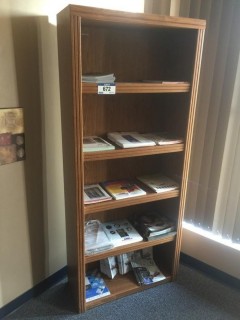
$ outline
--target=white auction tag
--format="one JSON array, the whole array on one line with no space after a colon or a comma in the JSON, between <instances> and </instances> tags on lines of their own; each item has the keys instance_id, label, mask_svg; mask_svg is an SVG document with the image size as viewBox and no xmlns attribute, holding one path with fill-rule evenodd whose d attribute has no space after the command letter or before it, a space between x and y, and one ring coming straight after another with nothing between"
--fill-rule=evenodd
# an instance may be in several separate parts
<instances>
[{"instance_id":1,"label":"white auction tag","mask_svg":"<svg viewBox=\"0 0 240 320\"><path fill-rule=\"evenodd\" d=\"M111 83L104 84L100 83L102 84L98 84L98 94L115 94L116 92L116 88L115 84Z\"/></svg>"}]
</instances>

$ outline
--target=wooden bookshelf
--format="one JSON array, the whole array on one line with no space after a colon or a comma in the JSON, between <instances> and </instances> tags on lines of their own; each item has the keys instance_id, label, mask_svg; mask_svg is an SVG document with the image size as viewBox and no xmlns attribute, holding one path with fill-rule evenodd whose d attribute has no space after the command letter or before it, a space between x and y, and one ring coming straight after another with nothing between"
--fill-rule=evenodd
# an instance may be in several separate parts
<instances>
[{"instance_id":1,"label":"wooden bookshelf","mask_svg":"<svg viewBox=\"0 0 240 320\"><path fill-rule=\"evenodd\" d=\"M93 268L99 268L100 260L112 256L147 248L153 248L154 260L167 278L153 285L160 285L175 279L178 270L182 229L186 195L199 78L205 26L205 21L201 20L176 17L166 17L148 14L130 13L72 5L69 5L57 15L57 24L63 148L66 224L69 279L77 309L81 312L129 294L133 294L153 286L138 286L132 272L125 275L118 275L113 280L103 277L111 293L110 295L87 303L85 301L85 272ZM176 234L149 241L143 241L90 255L84 254L84 226L86 221L94 219L104 222L130 218L137 212L151 211L157 209L176 222ZM98 183L108 180L130 178L160 172L176 180L181 187L177 190L161 193L155 193L145 186L140 186L146 191L146 195L119 200L113 200L85 205L83 199L84 185ZM183 138L183 143L170 145L123 149L116 146L115 150L91 152L83 152L83 136L99 136L106 139L108 133L113 131L132 132L151 132L168 131ZM94 83L85 83L81 81L83 73L100 73L105 74L113 73L116 77L116 94L98 94L98 85Z\"/></svg>"}]
</instances>

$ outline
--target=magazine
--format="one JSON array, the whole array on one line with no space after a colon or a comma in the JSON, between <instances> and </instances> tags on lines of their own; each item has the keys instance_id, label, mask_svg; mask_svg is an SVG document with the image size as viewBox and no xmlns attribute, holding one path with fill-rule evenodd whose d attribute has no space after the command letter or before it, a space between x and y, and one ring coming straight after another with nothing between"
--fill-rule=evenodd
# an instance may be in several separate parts
<instances>
[{"instance_id":1,"label":"magazine","mask_svg":"<svg viewBox=\"0 0 240 320\"><path fill-rule=\"evenodd\" d=\"M165 279L165 277L156 264L153 258L152 247L140 250L134 252L131 258L131 264L134 274L139 285L146 285L161 281Z\"/></svg>"},{"instance_id":2,"label":"magazine","mask_svg":"<svg viewBox=\"0 0 240 320\"><path fill-rule=\"evenodd\" d=\"M115 148L115 146L111 144L102 138L97 136L88 136L83 138L83 152L91 152L109 150L114 150Z\"/></svg>"},{"instance_id":3,"label":"magazine","mask_svg":"<svg viewBox=\"0 0 240 320\"><path fill-rule=\"evenodd\" d=\"M113 248L113 244L112 243L105 232L104 231L101 223L97 220L90 220L86 222L85 223L85 250L85 254L88 255L104 251Z\"/></svg>"},{"instance_id":4,"label":"magazine","mask_svg":"<svg viewBox=\"0 0 240 320\"><path fill-rule=\"evenodd\" d=\"M102 223L103 228L106 234L115 248L119 246L133 243L142 241L143 239L141 235L138 232L127 219L122 219L124 220L119 220L108 222Z\"/></svg>"},{"instance_id":5,"label":"magazine","mask_svg":"<svg viewBox=\"0 0 240 320\"><path fill-rule=\"evenodd\" d=\"M174 190L179 188L179 184L173 180L159 173L155 174L145 175L137 177L138 179L149 187L154 191L157 193L160 193Z\"/></svg>"},{"instance_id":6,"label":"magazine","mask_svg":"<svg viewBox=\"0 0 240 320\"><path fill-rule=\"evenodd\" d=\"M91 185L85 185L84 188L84 204L90 204L105 201L112 200L112 197L98 184L93 184Z\"/></svg>"},{"instance_id":7,"label":"magazine","mask_svg":"<svg viewBox=\"0 0 240 320\"><path fill-rule=\"evenodd\" d=\"M124 253L120 255L117 256L117 260L118 264L119 273L123 275L124 274L128 273L132 268L131 267L131 257L133 253L134 252L130 252L128 253Z\"/></svg>"},{"instance_id":8,"label":"magazine","mask_svg":"<svg viewBox=\"0 0 240 320\"><path fill-rule=\"evenodd\" d=\"M94 271L88 271L86 274L85 278L86 298L86 302L87 302L104 297L110 295L110 292L103 279L100 274L97 270L92 270Z\"/></svg>"},{"instance_id":9,"label":"magazine","mask_svg":"<svg viewBox=\"0 0 240 320\"><path fill-rule=\"evenodd\" d=\"M123 148L129 148L140 147L153 146L157 144L155 142L151 140L146 138L142 135L137 132L112 132L107 135L109 139L118 145Z\"/></svg>"},{"instance_id":10,"label":"magazine","mask_svg":"<svg viewBox=\"0 0 240 320\"><path fill-rule=\"evenodd\" d=\"M182 138L168 132L156 132L154 133L147 133L143 134L143 136L149 139L154 141L157 145L167 145L181 143L183 142L183 140Z\"/></svg>"},{"instance_id":11,"label":"magazine","mask_svg":"<svg viewBox=\"0 0 240 320\"><path fill-rule=\"evenodd\" d=\"M135 181L127 179L122 179L118 180L115 180L102 182L101 184L112 197L117 200L122 199L139 196L146 195L146 192L138 186L135 182Z\"/></svg>"}]
</instances>

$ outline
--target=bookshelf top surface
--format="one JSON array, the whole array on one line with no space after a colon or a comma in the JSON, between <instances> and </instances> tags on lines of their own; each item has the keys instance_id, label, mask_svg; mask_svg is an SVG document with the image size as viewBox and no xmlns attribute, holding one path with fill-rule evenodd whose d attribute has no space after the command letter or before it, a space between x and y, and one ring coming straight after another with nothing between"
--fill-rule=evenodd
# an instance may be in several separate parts
<instances>
[{"instance_id":1,"label":"bookshelf top surface","mask_svg":"<svg viewBox=\"0 0 240 320\"><path fill-rule=\"evenodd\" d=\"M81 17L82 22L91 24L96 23L117 24L121 24L141 26L158 27L178 28L195 29L205 29L206 25L206 21L201 19L197 19L180 17L166 16L162 16L157 14L135 13L114 10L83 6L75 5L70 5L63 10L69 10L69 13L73 16L77 16Z\"/></svg>"}]
</instances>

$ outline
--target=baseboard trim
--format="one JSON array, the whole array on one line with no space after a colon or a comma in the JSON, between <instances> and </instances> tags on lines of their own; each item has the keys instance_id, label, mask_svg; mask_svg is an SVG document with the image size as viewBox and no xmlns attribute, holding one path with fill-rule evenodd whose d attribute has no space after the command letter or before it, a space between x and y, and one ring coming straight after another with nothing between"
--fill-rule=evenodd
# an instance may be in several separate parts
<instances>
[{"instance_id":1,"label":"baseboard trim","mask_svg":"<svg viewBox=\"0 0 240 320\"><path fill-rule=\"evenodd\" d=\"M181 251L180 258L180 262L184 264L188 265L200 271L221 282L235 288L239 290L240 288L240 280L224 272L209 265L190 256L182 252Z\"/></svg>"},{"instance_id":2,"label":"baseboard trim","mask_svg":"<svg viewBox=\"0 0 240 320\"><path fill-rule=\"evenodd\" d=\"M37 296L44 292L45 291L64 278L67 274L67 266L66 266L61 269L47 278L42 281L41 282L18 297L1 308L0 309L0 319L1 319L12 312L18 308L23 304L32 298Z\"/></svg>"}]
</instances>

